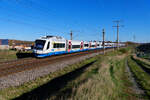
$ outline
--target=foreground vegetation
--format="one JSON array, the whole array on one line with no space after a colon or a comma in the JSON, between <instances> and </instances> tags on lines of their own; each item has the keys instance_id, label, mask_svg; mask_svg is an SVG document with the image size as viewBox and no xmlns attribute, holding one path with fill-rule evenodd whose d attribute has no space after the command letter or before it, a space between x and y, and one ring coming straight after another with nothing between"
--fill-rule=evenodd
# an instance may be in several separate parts
<instances>
[{"instance_id":1,"label":"foreground vegetation","mask_svg":"<svg viewBox=\"0 0 150 100\"><path fill-rule=\"evenodd\" d=\"M51 100L127 100L131 99L132 100L137 98L138 97L134 96L134 93L130 87L132 87L132 83L129 81L128 77L128 73L126 72L125 59L127 55L127 51L130 49L119 49L121 50L109 53L108 53L104 56L101 55L96 57L97 61L88 68L84 72L81 76L74 80L70 82L62 89L54 95L48 99Z\"/></svg>"},{"instance_id":2,"label":"foreground vegetation","mask_svg":"<svg viewBox=\"0 0 150 100\"><path fill-rule=\"evenodd\" d=\"M24 100L34 99L39 100L43 99L52 100L130 100L147 99L149 94L150 86L149 82L150 78L148 74L144 72L143 73L143 69L137 68L137 65L134 60L129 57L128 59L128 63L137 80L136 81L141 85L143 89L147 90L147 96L138 96L132 88L134 84L130 81L128 71L127 73L126 67L127 69L126 62L127 57L131 52L131 48L121 48L123 49L112 51L114 52L109 52L104 55L99 55L95 57L87 59L81 62L71 65L60 70L45 76L41 77L17 87L11 87L0 91L0 99L3 98L3 100L8 99ZM144 63L147 69L149 65L146 63Z\"/></svg>"},{"instance_id":3,"label":"foreground vegetation","mask_svg":"<svg viewBox=\"0 0 150 100\"><path fill-rule=\"evenodd\" d=\"M119 74L115 72L116 68L112 66L115 65L112 60L110 56L113 55L114 54L108 54L111 55L106 57L98 56L96 57L97 61L84 71L84 72L81 76L74 80L70 82L61 90L54 95L55 96L50 97L50 100L55 99L55 100L60 99L67 100L65 99L80 100L92 100L105 99L109 99L119 97L118 94L119 96L120 88L122 91L122 86L119 86L117 89L115 84L121 83L114 80L118 80L113 76L117 76L114 74ZM110 63L107 63L110 61L111 63L111 68L109 65ZM122 63L123 65L123 61L121 61L117 63ZM119 71L118 71L119 73L121 72ZM119 78L118 76L117 78Z\"/></svg>"}]
</instances>

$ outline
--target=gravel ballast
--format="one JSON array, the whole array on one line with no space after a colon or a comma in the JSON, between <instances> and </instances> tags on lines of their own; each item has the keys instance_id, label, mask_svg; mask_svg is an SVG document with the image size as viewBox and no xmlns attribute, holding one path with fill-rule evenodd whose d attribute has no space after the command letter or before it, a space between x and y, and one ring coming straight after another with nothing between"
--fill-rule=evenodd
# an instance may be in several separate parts
<instances>
[{"instance_id":1,"label":"gravel ballast","mask_svg":"<svg viewBox=\"0 0 150 100\"><path fill-rule=\"evenodd\" d=\"M78 57L74 57L70 59L66 59L52 64L47 66L43 66L39 68L31 69L33 70L28 70L21 72L20 72L6 76L0 78L0 89L9 88L7 87L13 86L17 86L21 85L26 82L28 82L32 80L35 80L36 78L44 76L56 71L65 68L63 67L68 67L66 66L71 65L84 60L88 58L93 57L101 53L102 52L96 52L98 53L93 53L91 54Z\"/></svg>"}]
</instances>

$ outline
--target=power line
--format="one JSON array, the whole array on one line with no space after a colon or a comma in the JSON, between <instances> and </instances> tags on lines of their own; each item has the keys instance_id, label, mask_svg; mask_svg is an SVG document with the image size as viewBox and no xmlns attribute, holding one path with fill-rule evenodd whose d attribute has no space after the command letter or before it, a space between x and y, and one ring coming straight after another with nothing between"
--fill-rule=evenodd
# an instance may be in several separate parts
<instances>
[{"instance_id":1,"label":"power line","mask_svg":"<svg viewBox=\"0 0 150 100\"><path fill-rule=\"evenodd\" d=\"M136 37L137 36L133 35L133 41L136 42Z\"/></svg>"}]
</instances>

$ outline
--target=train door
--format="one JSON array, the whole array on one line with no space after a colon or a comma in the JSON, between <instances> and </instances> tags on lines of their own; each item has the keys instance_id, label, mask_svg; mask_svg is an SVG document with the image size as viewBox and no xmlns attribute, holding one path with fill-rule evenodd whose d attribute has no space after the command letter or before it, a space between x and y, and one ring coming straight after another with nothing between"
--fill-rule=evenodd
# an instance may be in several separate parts
<instances>
[{"instance_id":1,"label":"train door","mask_svg":"<svg viewBox=\"0 0 150 100\"><path fill-rule=\"evenodd\" d=\"M95 48L97 48L97 43L95 41Z\"/></svg>"},{"instance_id":2,"label":"train door","mask_svg":"<svg viewBox=\"0 0 150 100\"><path fill-rule=\"evenodd\" d=\"M72 45L71 41L69 41L68 46L68 52L70 52L71 51L71 47Z\"/></svg>"},{"instance_id":3,"label":"train door","mask_svg":"<svg viewBox=\"0 0 150 100\"><path fill-rule=\"evenodd\" d=\"M66 40L66 45L65 46L67 52L68 50L68 40Z\"/></svg>"},{"instance_id":4,"label":"train door","mask_svg":"<svg viewBox=\"0 0 150 100\"><path fill-rule=\"evenodd\" d=\"M83 48L83 42L81 42L80 50L84 49Z\"/></svg>"},{"instance_id":5,"label":"train door","mask_svg":"<svg viewBox=\"0 0 150 100\"><path fill-rule=\"evenodd\" d=\"M91 48L91 41L89 44L89 48Z\"/></svg>"}]
</instances>

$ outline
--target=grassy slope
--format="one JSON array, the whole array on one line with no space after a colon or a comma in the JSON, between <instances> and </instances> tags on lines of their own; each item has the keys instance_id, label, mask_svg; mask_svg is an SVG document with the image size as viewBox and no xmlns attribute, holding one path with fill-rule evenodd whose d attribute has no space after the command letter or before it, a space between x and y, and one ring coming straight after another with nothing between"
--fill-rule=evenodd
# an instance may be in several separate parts
<instances>
[{"instance_id":1,"label":"grassy slope","mask_svg":"<svg viewBox=\"0 0 150 100\"><path fill-rule=\"evenodd\" d=\"M127 51L123 49L122 49L118 52L109 53L104 56L99 56L95 59L97 59L97 62L96 62L83 73L82 76L78 77L77 79L70 82L69 82L67 86L65 87L55 95L52 97L48 99L50 100L129 100L138 99L134 96L132 95L134 94L133 92L130 88L132 85L128 79L128 73L125 72L125 60L126 54L123 54Z\"/></svg>"},{"instance_id":2,"label":"grassy slope","mask_svg":"<svg viewBox=\"0 0 150 100\"><path fill-rule=\"evenodd\" d=\"M142 62L138 60L136 60L132 57L128 57L128 62L129 66L135 77L137 82L146 93L149 97L150 95L150 75L141 68L142 67L138 65L138 62L142 64ZM143 66L144 68L144 64L143 62Z\"/></svg>"}]
</instances>

